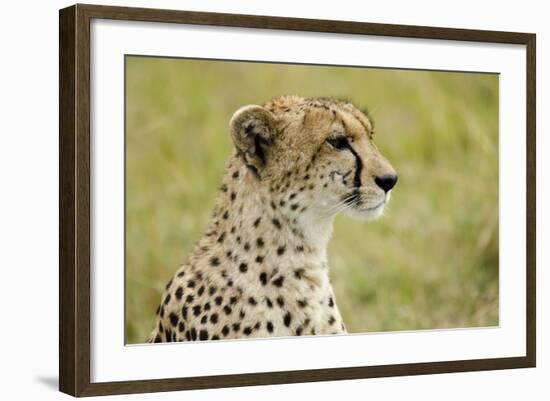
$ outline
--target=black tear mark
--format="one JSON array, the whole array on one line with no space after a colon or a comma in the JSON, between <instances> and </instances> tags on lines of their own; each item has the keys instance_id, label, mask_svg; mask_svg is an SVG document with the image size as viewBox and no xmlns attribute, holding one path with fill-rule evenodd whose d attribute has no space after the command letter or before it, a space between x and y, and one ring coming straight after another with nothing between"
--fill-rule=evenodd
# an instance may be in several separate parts
<instances>
[{"instance_id":1,"label":"black tear mark","mask_svg":"<svg viewBox=\"0 0 550 401\"><path fill-rule=\"evenodd\" d=\"M347 138L345 138L345 143L341 144L342 148L348 149L354 156L356 160L356 168L354 178L354 187L356 188L360 188L361 186L361 173L363 168L363 164L361 159L358 154L355 150L350 144Z\"/></svg>"},{"instance_id":2,"label":"black tear mark","mask_svg":"<svg viewBox=\"0 0 550 401\"><path fill-rule=\"evenodd\" d=\"M345 143L342 143L342 148L348 149L354 156L356 159L356 169L354 179L354 186L356 189L360 188L361 184L361 180L360 178L363 167L363 165L362 161L357 153L353 147L351 146L347 137L342 137L345 139ZM347 131L347 125L343 119L341 121L344 127L345 131Z\"/></svg>"}]
</instances>

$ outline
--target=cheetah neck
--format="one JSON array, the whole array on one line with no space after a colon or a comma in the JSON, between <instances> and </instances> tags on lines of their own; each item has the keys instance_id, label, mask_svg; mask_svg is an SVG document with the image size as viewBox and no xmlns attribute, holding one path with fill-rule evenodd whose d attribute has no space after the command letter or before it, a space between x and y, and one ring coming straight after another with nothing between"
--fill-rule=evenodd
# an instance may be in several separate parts
<instances>
[{"instance_id":1,"label":"cheetah neck","mask_svg":"<svg viewBox=\"0 0 550 401\"><path fill-rule=\"evenodd\" d=\"M282 269L286 266L293 268L299 267L327 268L327 248L332 232L333 218L318 219L305 205L303 196L299 194L292 195L292 191L277 191L258 184L258 179L253 172L237 160L233 160L226 171L207 234L210 244L218 248L222 248L226 261L230 261L237 268L243 263L252 266L263 263L271 266L275 265Z\"/></svg>"}]
</instances>

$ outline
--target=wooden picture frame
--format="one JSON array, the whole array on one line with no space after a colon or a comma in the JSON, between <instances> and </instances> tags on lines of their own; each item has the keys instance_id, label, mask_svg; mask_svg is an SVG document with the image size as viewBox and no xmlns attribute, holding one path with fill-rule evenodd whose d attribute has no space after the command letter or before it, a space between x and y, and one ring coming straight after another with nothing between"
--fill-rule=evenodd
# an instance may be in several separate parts
<instances>
[{"instance_id":1,"label":"wooden picture frame","mask_svg":"<svg viewBox=\"0 0 550 401\"><path fill-rule=\"evenodd\" d=\"M79 4L60 10L59 19L60 74L59 79L60 166L59 219L60 228L59 303L59 391L75 396L85 396L241 386L366 378L533 367L536 361L535 262L535 218L536 214L535 189L535 57L536 39L535 34L383 24L260 16L86 5ZM526 355L522 357L511 357L387 365L225 375L92 383L90 377L91 347L90 318L90 201L90 23L92 19L100 19L265 29L448 40L525 45L526 49L527 102L526 137L527 154L526 199L527 209L525 274L526 278Z\"/></svg>"}]
</instances>

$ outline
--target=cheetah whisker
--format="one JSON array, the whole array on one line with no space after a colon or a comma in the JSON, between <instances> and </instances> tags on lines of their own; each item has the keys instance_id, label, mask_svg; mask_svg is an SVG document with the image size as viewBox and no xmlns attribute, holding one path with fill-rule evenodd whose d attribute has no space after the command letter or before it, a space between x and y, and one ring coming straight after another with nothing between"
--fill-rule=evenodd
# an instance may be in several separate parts
<instances>
[{"instance_id":1,"label":"cheetah whisker","mask_svg":"<svg viewBox=\"0 0 550 401\"><path fill-rule=\"evenodd\" d=\"M353 200L354 197L356 197L356 194L351 194L341 200L341 201L327 209L325 212L325 215L328 216L339 212L342 208L343 207L348 207L351 205L350 200Z\"/></svg>"},{"instance_id":2,"label":"cheetah whisker","mask_svg":"<svg viewBox=\"0 0 550 401\"><path fill-rule=\"evenodd\" d=\"M336 204L327 209L317 220L317 221L322 220L335 215L349 208L353 205L354 202L349 201L356 197L356 194L351 194Z\"/></svg>"}]
</instances>

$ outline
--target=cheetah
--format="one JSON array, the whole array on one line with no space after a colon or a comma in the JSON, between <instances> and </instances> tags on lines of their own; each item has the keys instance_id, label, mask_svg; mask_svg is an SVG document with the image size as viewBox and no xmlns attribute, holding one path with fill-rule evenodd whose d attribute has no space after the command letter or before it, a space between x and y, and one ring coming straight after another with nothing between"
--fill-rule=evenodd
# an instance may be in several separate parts
<instances>
[{"instance_id":1,"label":"cheetah","mask_svg":"<svg viewBox=\"0 0 550 401\"><path fill-rule=\"evenodd\" d=\"M371 220L380 216L397 180L397 174L390 164L379 152L373 141L373 123L370 117L349 102L330 98L304 98L296 96L282 96L271 100L262 105L250 105L238 109L230 120L229 131L235 148L228 163L207 231L194 247L186 263L178 269L166 286L156 313L156 325L147 341L151 343L205 340L312 335L343 334L347 332L330 282L327 261L327 247L332 231L334 216L340 212L365 220Z\"/></svg>"}]
</instances>

